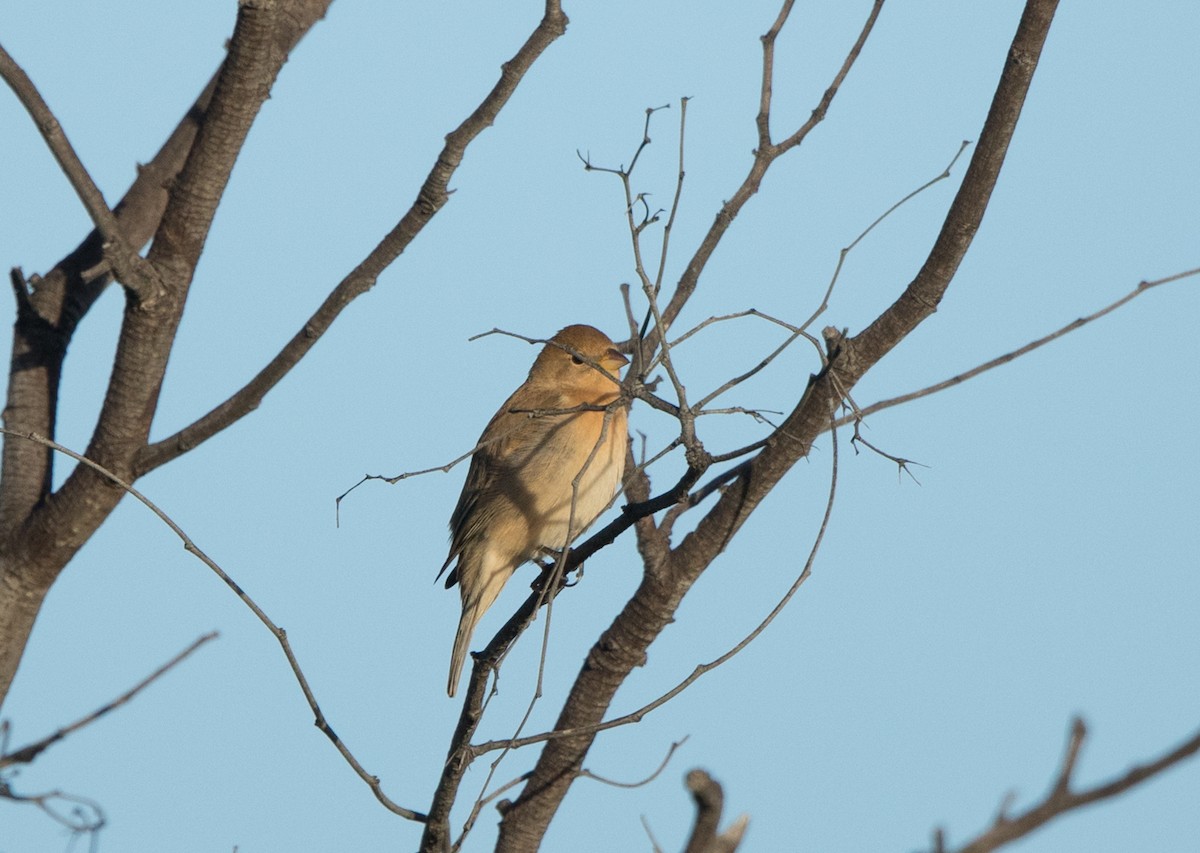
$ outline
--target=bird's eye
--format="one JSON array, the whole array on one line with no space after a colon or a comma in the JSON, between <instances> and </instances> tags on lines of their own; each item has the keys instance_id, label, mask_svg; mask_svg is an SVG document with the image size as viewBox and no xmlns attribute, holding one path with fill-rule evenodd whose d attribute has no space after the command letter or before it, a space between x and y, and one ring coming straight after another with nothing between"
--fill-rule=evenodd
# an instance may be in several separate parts
<instances>
[{"instance_id":1,"label":"bird's eye","mask_svg":"<svg viewBox=\"0 0 1200 853\"><path fill-rule=\"evenodd\" d=\"M576 365L580 365L584 363L582 358L578 355L572 355L572 362Z\"/></svg>"}]
</instances>

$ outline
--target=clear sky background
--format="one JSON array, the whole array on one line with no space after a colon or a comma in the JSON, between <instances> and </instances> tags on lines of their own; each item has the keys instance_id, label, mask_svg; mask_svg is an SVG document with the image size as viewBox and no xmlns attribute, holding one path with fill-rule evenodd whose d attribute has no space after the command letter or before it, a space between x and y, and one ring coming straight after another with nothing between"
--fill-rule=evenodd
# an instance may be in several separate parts
<instances>
[{"instance_id":1,"label":"clear sky background","mask_svg":"<svg viewBox=\"0 0 1200 853\"><path fill-rule=\"evenodd\" d=\"M919 463L918 484L842 437L838 505L812 577L782 616L747 651L635 726L603 734L585 766L612 779L638 780L655 770L673 741L689 738L657 780L633 791L578 780L544 846L583 853L650 850L642 817L666 850L680 850L694 814L681 777L701 765L725 785L729 816L751 815L744 851L915 851L942 825L953 845L983 829L1008 791L1023 805L1044 793L1076 712L1092 727L1078 778L1095 783L1159 753L1200 726L1199 280L1151 291L1110 317L965 385L869 418L870 440ZM496 326L537 337L578 321L623 334L619 284L633 277L618 181L582 170L576 149L603 165L629 162L647 108L689 96L687 178L667 275L672 281L750 164L763 34L777 2L567 4L571 28L541 59L497 122L469 151L447 208L251 417L138 483L286 629L334 728L398 803L425 810L458 711L443 689L459 596L434 584L464 469L354 491L334 526L334 498L366 473L390 474L441 464L470 448L492 412L524 377L535 350L509 337L467 338ZM4 710L15 746L40 737L115 697L205 631L222 636L127 706L50 750L12 781L23 794L58 788L104 804L101 851L395 851L415 848L420 828L386 813L318 731L274 640L242 604L143 507L126 499L51 592ZM339 3L294 52L251 134L210 237L169 369L154 437L188 424L247 380L407 209L446 134L473 108L541 15L538 2L453 4ZM1107 304L1140 282L1200 265L1200 4L1065 3L1059 12L984 226L939 311L855 389L860 406L949 377ZM824 124L774 169L716 254L677 329L750 306L798 322L816 307L842 248L894 201L941 171L963 139L976 139L1021 10L1019 2L892 2ZM42 1L0 10L0 39L38 84L99 185L114 203L220 61L235 4ZM614 715L638 707L735 643L761 619L803 566L829 485L829 436L778 488L699 583L613 705ZM13 96L0 95L0 264L43 273L88 231L86 215ZM1118 801L1069 816L1014 849L1027 853L1194 851L1200 843L1200 764L1193 760ZM857 332L899 294L927 254L965 165L893 216L851 254L824 322ZM589 562L584 582L556 603L545 695L527 731L548 727L585 651L636 587L639 565L628 537ZM783 136L807 117L851 43L869 3L800 4L779 44L775 133ZM89 315L68 356L58 440L84 449L103 393L123 300L113 287ZM688 387L706 391L753 364L782 338L778 329L748 318L710 329L677 353ZM816 365L812 349L798 343L763 377L725 396L728 405L789 410ZM540 630L522 638L480 735L511 734L532 690ZM677 106L658 115L634 184L665 207L674 188ZM66 850L69 835L33 808L0 802L1 853ZM755 440L765 428L733 417L703 420L701 435L716 452ZM659 447L673 424L639 405L630 424ZM522 597L527 568L482 625L489 636ZM466 850L490 848L496 812L487 809ZM515 753L497 771L506 782L532 766L534 752ZM463 785L464 803L483 785L484 760ZM677 460L652 472L658 487L675 482Z\"/></svg>"}]
</instances>

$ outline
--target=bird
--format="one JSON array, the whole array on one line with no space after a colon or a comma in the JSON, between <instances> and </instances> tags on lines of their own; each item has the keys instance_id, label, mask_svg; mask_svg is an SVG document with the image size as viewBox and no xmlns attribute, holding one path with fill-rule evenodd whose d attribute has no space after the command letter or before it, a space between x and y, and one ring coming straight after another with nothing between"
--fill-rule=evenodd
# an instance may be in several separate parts
<instances>
[{"instance_id":1,"label":"bird","mask_svg":"<svg viewBox=\"0 0 1200 853\"><path fill-rule=\"evenodd\" d=\"M454 698L474 629L517 568L540 555L565 549L606 508L621 485L628 443L626 406L605 408L620 398L619 372L629 361L603 332L589 325L577 324L562 328L541 348L525 380L490 419L474 449L462 492L450 518L450 549L437 578L457 559L445 580L447 590L458 583L463 608L453 646L447 694Z\"/></svg>"}]
</instances>

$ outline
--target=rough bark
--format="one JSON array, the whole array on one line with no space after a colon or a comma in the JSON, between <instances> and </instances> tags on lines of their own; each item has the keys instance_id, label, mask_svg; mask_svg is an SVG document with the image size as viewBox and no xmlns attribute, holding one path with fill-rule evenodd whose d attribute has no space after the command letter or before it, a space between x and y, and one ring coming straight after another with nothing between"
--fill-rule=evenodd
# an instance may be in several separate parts
<instances>
[{"instance_id":1,"label":"rough bark","mask_svg":"<svg viewBox=\"0 0 1200 853\"><path fill-rule=\"evenodd\" d=\"M127 245L138 248L155 235L149 258L163 285L156 294L128 292L114 371L87 454L123 477L133 472L136 455L146 444L165 368L195 265L217 205L245 135L292 45L323 16L331 0L261 0L242 3L229 54L219 71L151 162L140 169L139 175L114 212ZM41 604L62 569L112 511L123 492L91 469L77 467L60 490L51 494L52 455L49 450L30 441L10 437L5 440L0 478L0 705L7 694ZM85 315L111 279L105 243L95 231L44 277L27 282L15 270L13 276L17 313L4 424L13 431L54 436L60 376L68 344Z\"/></svg>"}]
</instances>

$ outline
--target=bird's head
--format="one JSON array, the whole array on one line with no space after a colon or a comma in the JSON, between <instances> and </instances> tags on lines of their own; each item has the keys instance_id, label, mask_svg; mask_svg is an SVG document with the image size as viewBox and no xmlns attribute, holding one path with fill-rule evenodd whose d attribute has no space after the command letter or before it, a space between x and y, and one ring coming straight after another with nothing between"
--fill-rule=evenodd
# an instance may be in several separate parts
<instances>
[{"instance_id":1,"label":"bird's head","mask_svg":"<svg viewBox=\"0 0 1200 853\"><path fill-rule=\"evenodd\" d=\"M564 394L581 402L602 405L616 399L618 392L617 385L606 373L619 378L619 372L629 361L604 333L589 325L579 324L565 327L552 337L539 354L529 374L529 382L541 386L554 387Z\"/></svg>"}]
</instances>

